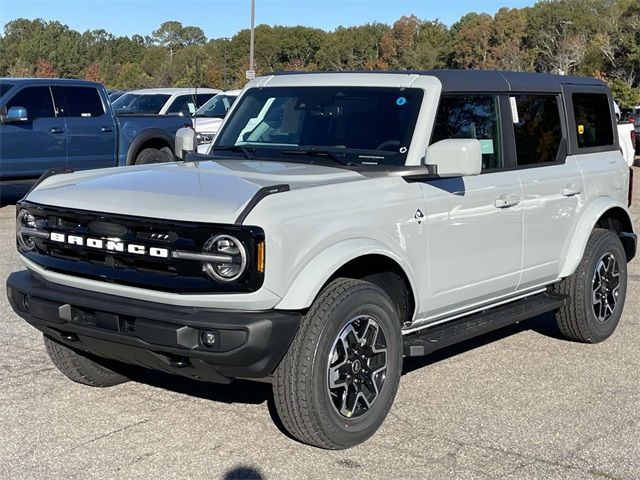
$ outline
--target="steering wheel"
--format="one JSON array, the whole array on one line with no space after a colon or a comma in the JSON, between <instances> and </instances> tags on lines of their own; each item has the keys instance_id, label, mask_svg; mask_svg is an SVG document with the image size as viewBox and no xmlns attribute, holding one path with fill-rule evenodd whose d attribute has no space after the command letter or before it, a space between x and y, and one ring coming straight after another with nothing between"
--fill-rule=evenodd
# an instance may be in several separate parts
<instances>
[{"instance_id":1,"label":"steering wheel","mask_svg":"<svg viewBox=\"0 0 640 480\"><path fill-rule=\"evenodd\" d=\"M400 141L398 140L388 140L379 144L376 148L376 150L392 150L396 149L391 147L399 147L400 145Z\"/></svg>"}]
</instances>

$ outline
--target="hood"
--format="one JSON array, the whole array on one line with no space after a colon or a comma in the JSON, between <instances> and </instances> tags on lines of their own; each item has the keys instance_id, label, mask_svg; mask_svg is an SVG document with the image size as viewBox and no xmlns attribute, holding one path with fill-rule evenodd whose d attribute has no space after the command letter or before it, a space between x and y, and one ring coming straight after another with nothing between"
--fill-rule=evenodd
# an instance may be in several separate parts
<instances>
[{"instance_id":1,"label":"hood","mask_svg":"<svg viewBox=\"0 0 640 480\"><path fill-rule=\"evenodd\" d=\"M344 169L323 166L269 161L245 160L221 160L215 161L162 164L112 168L57 175L47 178L26 196L28 201L40 204L97 212L105 212L153 218L212 223L234 223L247 204L261 188L281 184L288 184L291 190L335 183L363 180L367 178L358 173Z\"/></svg>"}]
</instances>

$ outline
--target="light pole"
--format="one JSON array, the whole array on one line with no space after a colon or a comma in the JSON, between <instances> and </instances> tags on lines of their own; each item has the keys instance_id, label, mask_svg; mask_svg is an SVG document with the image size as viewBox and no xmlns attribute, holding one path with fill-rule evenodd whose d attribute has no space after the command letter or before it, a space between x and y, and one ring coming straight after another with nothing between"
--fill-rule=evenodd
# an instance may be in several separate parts
<instances>
[{"instance_id":1,"label":"light pole","mask_svg":"<svg viewBox=\"0 0 640 480\"><path fill-rule=\"evenodd\" d=\"M255 0L251 0L251 16L250 39L250 45L249 66L249 70L254 71L254 39L255 41L254 33L255 11Z\"/></svg>"},{"instance_id":2,"label":"light pole","mask_svg":"<svg viewBox=\"0 0 640 480\"><path fill-rule=\"evenodd\" d=\"M227 37L222 37L221 39L223 42L223 58L224 62L223 77L223 89L226 90L228 89L227 72L227 45L231 38Z\"/></svg>"}]
</instances>

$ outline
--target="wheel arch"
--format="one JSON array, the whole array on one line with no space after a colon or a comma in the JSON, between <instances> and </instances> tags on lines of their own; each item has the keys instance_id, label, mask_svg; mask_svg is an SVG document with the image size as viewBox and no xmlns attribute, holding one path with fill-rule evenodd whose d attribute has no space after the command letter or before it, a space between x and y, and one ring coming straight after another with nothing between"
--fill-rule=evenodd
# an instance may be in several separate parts
<instances>
[{"instance_id":1,"label":"wheel arch","mask_svg":"<svg viewBox=\"0 0 640 480\"><path fill-rule=\"evenodd\" d=\"M341 277L365 280L377 285L388 294L398 310L399 317L403 323L411 322L418 304L416 284L410 268L397 254L370 240L351 239L332 246L315 256L294 279L276 309L301 310L309 308L322 289L335 279Z\"/></svg>"},{"instance_id":2,"label":"wheel arch","mask_svg":"<svg viewBox=\"0 0 640 480\"><path fill-rule=\"evenodd\" d=\"M600 197L590 204L583 213L572 235L565 244L564 264L561 270L560 277L564 278L572 274L577 267L582 257L588 241L589 236L594 228L604 228L614 231L621 239L628 261L635 257L635 242L624 234L633 233L633 223L626 207L619 202L609 197Z\"/></svg>"},{"instance_id":3,"label":"wheel arch","mask_svg":"<svg viewBox=\"0 0 640 480\"><path fill-rule=\"evenodd\" d=\"M144 148L156 148L158 149L166 147L170 148L173 153L174 147L174 139L165 130L157 128L149 128L140 133L128 147L125 165L134 165L138 155Z\"/></svg>"}]
</instances>

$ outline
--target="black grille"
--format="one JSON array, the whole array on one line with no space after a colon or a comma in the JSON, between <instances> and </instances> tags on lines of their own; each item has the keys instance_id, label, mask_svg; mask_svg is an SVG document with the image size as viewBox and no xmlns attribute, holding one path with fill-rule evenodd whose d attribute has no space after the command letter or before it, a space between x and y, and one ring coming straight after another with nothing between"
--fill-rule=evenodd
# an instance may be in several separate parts
<instances>
[{"instance_id":1,"label":"black grille","mask_svg":"<svg viewBox=\"0 0 640 480\"><path fill-rule=\"evenodd\" d=\"M18 208L27 208L36 218L36 226L39 231L52 231L79 236L97 238L117 237L122 242L174 250L201 252L204 244L211 236L223 233L234 235L244 244L249 256L249 266L241 278L230 284L215 281L203 272L202 265L199 261L135 255L126 252L112 252L39 238L34 238L36 246L34 250L21 253L31 260L50 270L107 282L173 292L249 292L257 290L262 285L263 275L254 268L257 243L264 240L264 233L260 228L234 225L205 224L81 211L20 202Z\"/></svg>"}]
</instances>

